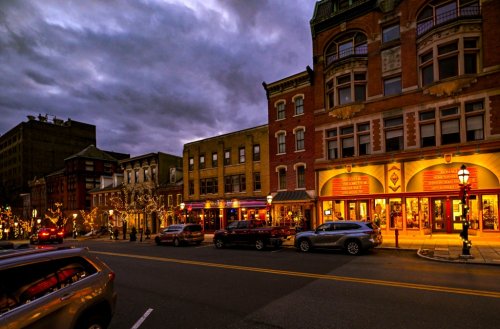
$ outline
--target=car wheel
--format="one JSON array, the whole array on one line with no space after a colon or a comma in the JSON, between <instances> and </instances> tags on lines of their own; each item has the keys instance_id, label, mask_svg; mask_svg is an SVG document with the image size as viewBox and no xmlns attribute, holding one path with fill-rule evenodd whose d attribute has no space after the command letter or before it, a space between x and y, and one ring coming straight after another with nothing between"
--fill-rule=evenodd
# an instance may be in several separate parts
<instances>
[{"instance_id":1,"label":"car wheel","mask_svg":"<svg viewBox=\"0 0 500 329\"><path fill-rule=\"evenodd\" d=\"M255 248L260 251L260 250L264 250L265 248L265 244L264 240L260 239L257 239L255 242Z\"/></svg>"},{"instance_id":2,"label":"car wheel","mask_svg":"<svg viewBox=\"0 0 500 329\"><path fill-rule=\"evenodd\" d=\"M175 247L179 247L180 245L180 240L177 238L176 237L173 241L174 248Z\"/></svg>"},{"instance_id":3,"label":"car wheel","mask_svg":"<svg viewBox=\"0 0 500 329\"><path fill-rule=\"evenodd\" d=\"M354 240L350 240L346 242L345 248L346 252L351 255L358 255L360 254L362 250L361 245L358 241Z\"/></svg>"},{"instance_id":4,"label":"car wheel","mask_svg":"<svg viewBox=\"0 0 500 329\"><path fill-rule=\"evenodd\" d=\"M307 252L311 251L312 247L310 241L307 239L303 239L298 242L299 250L303 252Z\"/></svg>"},{"instance_id":5,"label":"car wheel","mask_svg":"<svg viewBox=\"0 0 500 329\"><path fill-rule=\"evenodd\" d=\"M219 238L215 240L214 243L215 247L219 249L224 247L225 244L223 240Z\"/></svg>"}]
</instances>

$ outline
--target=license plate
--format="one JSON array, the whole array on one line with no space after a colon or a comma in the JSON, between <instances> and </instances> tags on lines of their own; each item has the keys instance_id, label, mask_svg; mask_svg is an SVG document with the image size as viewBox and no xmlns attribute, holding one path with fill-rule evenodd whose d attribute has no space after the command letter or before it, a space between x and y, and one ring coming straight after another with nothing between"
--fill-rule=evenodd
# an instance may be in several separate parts
<instances>
[{"instance_id":1,"label":"license plate","mask_svg":"<svg viewBox=\"0 0 500 329\"><path fill-rule=\"evenodd\" d=\"M56 235L51 235L50 237L51 239L55 239L56 237Z\"/></svg>"}]
</instances>

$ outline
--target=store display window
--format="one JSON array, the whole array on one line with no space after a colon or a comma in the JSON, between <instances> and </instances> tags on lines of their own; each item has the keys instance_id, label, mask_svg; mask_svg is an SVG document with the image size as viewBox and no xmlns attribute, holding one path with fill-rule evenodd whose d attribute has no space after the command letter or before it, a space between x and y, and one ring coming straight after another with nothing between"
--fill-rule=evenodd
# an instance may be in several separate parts
<instances>
[{"instance_id":1,"label":"store display window","mask_svg":"<svg viewBox=\"0 0 500 329\"><path fill-rule=\"evenodd\" d=\"M499 226L498 217L498 195L482 195L482 214L483 230L498 230Z\"/></svg>"},{"instance_id":2,"label":"store display window","mask_svg":"<svg viewBox=\"0 0 500 329\"><path fill-rule=\"evenodd\" d=\"M419 215L419 207L418 198L407 198L406 201L406 225L407 229L418 229L420 228Z\"/></svg>"},{"instance_id":3,"label":"store display window","mask_svg":"<svg viewBox=\"0 0 500 329\"><path fill-rule=\"evenodd\" d=\"M390 226L388 226L392 229L402 229L403 227L403 220L402 213L401 198L391 198L390 200L389 198L390 216L389 218L390 222Z\"/></svg>"}]
</instances>

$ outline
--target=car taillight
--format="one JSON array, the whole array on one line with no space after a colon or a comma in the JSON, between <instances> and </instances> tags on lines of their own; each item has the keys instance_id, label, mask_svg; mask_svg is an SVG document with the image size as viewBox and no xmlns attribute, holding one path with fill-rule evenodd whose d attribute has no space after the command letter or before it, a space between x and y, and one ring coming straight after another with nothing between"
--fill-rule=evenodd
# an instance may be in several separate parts
<instances>
[{"instance_id":1,"label":"car taillight","mask_svg":"<svg viewBox=\"0 0 500 329\"><path fill-rule=\"evenodd\" d=\"M57 233L58 236L63 236L64 235L64 231L60 231L58 232Z\"/></svg>"},{"instance_id":2,"label":"car taillight","mask_svg":"<svg viewBox=\"0 0 500 329\"><path fill-rule=\"evenodd\" d=\"M41 235L43 236L47 236L50 234L47 232L42 232Z\"/></svg>"}]
</instances>

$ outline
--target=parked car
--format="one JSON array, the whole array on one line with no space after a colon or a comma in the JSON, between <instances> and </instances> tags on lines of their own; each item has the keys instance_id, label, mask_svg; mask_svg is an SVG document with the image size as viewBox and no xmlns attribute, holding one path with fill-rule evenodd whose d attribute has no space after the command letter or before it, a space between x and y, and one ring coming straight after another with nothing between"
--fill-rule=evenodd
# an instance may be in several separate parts
<instances>
[{"instance_id":1,"label":"parked car","mask_svg":"<svg viewBox=\"0 0 500 329\"><path fill-rule=\"evenodd\" d=\"M381 231L374 223L359 221L335 221L331 222L327 222L319 226L316 230L300 232L295 237L295 247L302 252L308 252L315 248L333 248L345 250L348 254L357 255L364 251L382 244L382 239Z\"/></svg>"},{"instance_id":2,"label":"parked car","mask_svg":"<svg viewBox=\"0 0 500 329\"><path fill-rule=\"evenodd\" d=\"M253 246L258 250L263 250L267 246L280 247L283 243L291 234L290 230L286 227L270 226L266 226L265 221L259 220L242 220L231 222L225 229L217 230L214 234L213 242L216 248L222 248L228 245L248 245Z\"/></svg>"},{"instance_id":3,"label":"parked car","mask_svg":"<svg viewBox=\"0 0 500 329\"><path fill-rule=\"evenodd\" d=\"M157 245L167 244L171 244L177 247L183 244L201 244L204 240L204 233L201 225L192 223L185 224L177 224L171 225L164 229L155 237L155 241Z\"/></svg>"},{"instance_id":4,"label":"parked car","mask_svg":"<svg viewBox=\"0 0 500 329\"><path fill-rule=\"evenodd\" d=\"M21 328L96 329L108 327L114 313L117 297L114 287L115 274L108 266L93 255L86 248L42 247L35 248L3 250L0 254L0 322L0 328L8 329Z\"/></svg>"},{"instance_id":5,"label":"parked car","mask_svg":"<svg viewBox=\"0 0 500 329\"><path fill-rule=\"evenodd\" d=\"M39 229L38 230L38 231L31 235L30 238L30 244L50 243L55 242L59 243L63 243L64 234L65 234L63 229L59 229L51 227L44 227Z\"/></svg>"}]
</instances>

